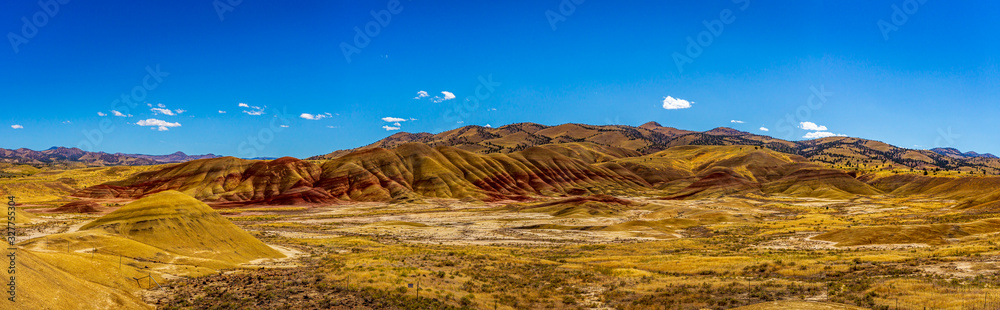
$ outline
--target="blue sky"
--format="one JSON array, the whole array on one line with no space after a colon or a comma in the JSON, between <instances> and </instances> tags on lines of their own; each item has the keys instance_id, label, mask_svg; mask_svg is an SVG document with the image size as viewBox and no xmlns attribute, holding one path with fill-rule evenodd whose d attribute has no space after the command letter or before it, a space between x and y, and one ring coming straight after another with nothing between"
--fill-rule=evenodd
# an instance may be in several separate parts
<instances>
[{"instance_id":1,"label":"blue sky","mask_svg":"<svg viewBox=\"0 0 1000 310\"><path fill-rule=\"evenodd\" d=\"M519 122L639 125L651 121L682 129L705 130L722 126L794 140L810 136L837 134L874 139L909 148L944 146L1000 154L996 120L1000 115L999 4L991 1L948 2L931 0L889 1L586 1L298 1L293 4L276 1L173 1L59 2L43 7L33 1L6 2L0 10L0 28L8 40L0 49L0 147L43 149L53 146L81 147L93 151L160 154L178 151L247 157L308 156L365 145L397 132L438 132L466 125L501 125ZM665 96L682 100L692 103L688 109L664 109ZM376 34L358 38L355 27Z\"/></svg>"}]
</instances>

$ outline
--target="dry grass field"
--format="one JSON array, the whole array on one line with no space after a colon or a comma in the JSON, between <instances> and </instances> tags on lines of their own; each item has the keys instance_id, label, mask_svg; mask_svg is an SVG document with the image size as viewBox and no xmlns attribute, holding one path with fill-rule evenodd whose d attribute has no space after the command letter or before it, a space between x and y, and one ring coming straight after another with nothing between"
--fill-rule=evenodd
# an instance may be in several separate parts
<instances>
[{"instance_id":1,"label":"dry grass field","mask_svg":"<svg viewBox=\"0 0 1000 310\"><path fill-rule=\"evenodd\" d=\"M149 246L152 234L127 244L105 230L81 235L99 215L30 213L33 221L21 225L27 239L20 244L41 260L95 284L164 308L355 308L594 309L854 309L858 307L880 309L991 309L1000 305L996 274L1000 267L1000 222L985 214L969 215L955 208L955 201L918 198L866 197L840 199L747 196L683 200L601 196L585 199L555 199L526 202L504 201L486 203L447 199L430 199L420 203L356 203L321 206L264 206L222 209L220 214L264 242L294 254L288 259L239 265L197 258L189 245L180 253L166 245ZM117 270L114 252L125 252L132 274L149 269L164 287L149 290L147 285L105 276Z\"/></svg>"}]
</instances>

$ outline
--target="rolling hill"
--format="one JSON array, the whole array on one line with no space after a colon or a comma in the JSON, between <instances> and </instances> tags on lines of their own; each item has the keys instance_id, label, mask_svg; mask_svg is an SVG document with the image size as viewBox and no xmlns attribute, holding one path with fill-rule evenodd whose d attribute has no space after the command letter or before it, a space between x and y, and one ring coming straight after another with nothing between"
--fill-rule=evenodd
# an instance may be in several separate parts
<instances>
[{"instance_id":1,"label":"rolling hill","mask_svg":"<svg viewBox=\"0 0 1000 310\"><path fill-rule=\"evenodd\" d=\"M599 146L637 152L641 154L652 154L674 146L693 145L737 145L758 146L785 153L799 155L812 161L825 163L833 167L851 170L933 170L938 169L1000 175L1000 160L987 154L972 156L976 152L958 153L963 155L944 154L939 150L917 150L901 148L873 140L845 137L836 137L799 141L788 141L722 127L703 132L697 132L665 127L655 122L650 122L639 126L566 124L555 126L548 126L531 123L518 123L495 128L468 126L436 134L424 133L398 133L369 145L351 150L343 150L309 158L313 160L327 160L346 155L354 151L377 148L391 149L404 143L419 142L434 146L449 146L480 154L516 152L534 146L578 142L588 142Z\"/></svg>"}]
</instances>

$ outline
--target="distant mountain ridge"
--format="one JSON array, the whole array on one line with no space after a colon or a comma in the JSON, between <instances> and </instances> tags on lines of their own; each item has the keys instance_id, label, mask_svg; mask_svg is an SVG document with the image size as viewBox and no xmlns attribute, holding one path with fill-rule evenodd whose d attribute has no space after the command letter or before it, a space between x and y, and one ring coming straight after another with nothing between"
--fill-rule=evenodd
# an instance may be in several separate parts
<instances>
[{"instance_id":1,"label":"distant mountain ridge","mask_svg":"<svg viewBox=\"0 0 1000 310\"><path fill-rule=\"evenodd\" d=\"M149 159L156 161L160 163L174 163L185 162L193 160L213 158L222 157L217 155L212 154L198 155L188 155L183 152L178 151L172 154L164 155L155 155L133 154L127 154L117 153L114 155L120 155L130 157Z\"/></svg>"},{"instance_id":2,"label":"distant mountain ridge","mask_svg":"<svg viewBox=\"0 0 1000 310\"><path fill-rule=\"evenodd\" d=\"M934 148L930 151L943 155L951 157L966 158L999 158L992 154L988 153L980 154L976 152L972 151L967 152L963 153L957 149L953 148Z\"/></svg>"},{"instance_id":3,"label":"distant mountain ridge","mask_svg":"<svg viewBox=\"0 0 1000 310\"><path fill-rule=\"evenodd\" d=\"M848 137L833 137L800 141L789 141L723 127L701 132L692 131L663 126L656 122L649 122L640 126L568 124L549 126L532 123L517 123L495 128L476 126L466 126L437 134L400 132L366 146L354 149L336 151L331 153L307 158L311 160L327 160L337 158L352 152L379 148L392 149L400 145L413 142L423 143L433 147L449 146L479 154L510 153L540 145L587 142L606 147L613 147L645 154L652 154L672 147L686 145L745 145L762 147L789 154L800 155L812 161L826 163L838 168L862 170L924 169L929 170L956 170L984 174L1000 174L1000 160L990 154L960 153L949 155L930 150L916 150L897 147L878 141Z\"/></svg>"},{"instance_id":4,"label":"distant mountain ridge","mask_svg":"<svg viewBox=\"0 0 1000 310\"><path fill-rule=\"evenodd\" d=\"M101 166L130 166L151 165L182 162L199 159L220 157L213 154L190 156L182 152L166 155L149 155L116 153L112 154L101 152L88 152L77 148L54 147L41 151L37 151L25 148L11 150L0 148L0 163L8 163L34 165Z\"/></svg>"}]
</instances>

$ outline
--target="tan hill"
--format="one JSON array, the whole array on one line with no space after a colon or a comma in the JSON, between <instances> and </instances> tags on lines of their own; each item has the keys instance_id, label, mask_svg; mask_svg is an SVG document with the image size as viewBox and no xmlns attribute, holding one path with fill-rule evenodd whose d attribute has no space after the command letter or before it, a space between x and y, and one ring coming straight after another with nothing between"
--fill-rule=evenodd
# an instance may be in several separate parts
<instances>
[{"instance_id":1,"label":"tan hill","mask_svg":"<svg viewBox=\"0 0 1000 310\"><path fill-rule=\"evenodd\" d=\"M613 162L638 175L655 187L672 193L671 198L716 197L739 193L758 193L805 197L850 197L856 195L875 195L879 191L859 181L853 176L841 170L828 168L811 162L802 157L753 146L692 146L675 147L647 156L620 159Z\"/></svg>"},{"instance_id":2,"label":"tan hill","mask_svg":"<svg viewBox=\"0 0 1000 310\"><path fill-rule=\"evenodd\" d=\"M95 309L153 309L130 293L85 280L72 273L59 268L38 257L36 253L20 249L16 251L17 259L17 306L9 309L54 309L58 310ZM2 304L9 304L8 300L2 300Z\"/></svg>"},{"instance_id":3,"label":"tan hill","mask_svg":"<svg viewBox=\"0 0 1000 310\"><path fill-rule=\"evenodd\" d=\"M970 212L995 212L1000 210L1000 177L939 177L916 175L895 175L891 176L870 179L868 183L887 193L902 196L921 196L951 199L961 202L957 207Z\"/></svg>"},{"instance_id":4,"label":"tan hill","mask_svg":"<svg viewBox=\"0 0 1000 310\"><path fill-rule=\"evenodd\" d=\"M180 276L196 276L212 274L258 260L286 257L235 225L202 202L177 191L166 191L145 197L84 225L77 231L48 235L20 243L18 251L19 274L25 273L25 282L19 282L19 292L24 292L22 301L32 309L81 309L82 304L98 309L136 309L149 308L137 297L140 290L149 288L155 283L166 284L165 279Z\"/></svg>"},{"instance_id":5,"label":"tan hill","mask_svg":"<svg viewBox=\"0 0 1000 310\"><path fill-rule=\"evenodd\" d=\"M100 213L104 212L107 208L96 203L91 201L74 201L48 211L54 213L87 213L91 214Z\"/></svg>"},{"instance_id":6,"label":"tan hill","mask_svg":"<svg viewBox=\"0 0 1000 310\"><path fill-rule=\"evenodd\" d=\"M513 205L509 207L518 212L545 213L558 217L583 217L602 216L620 214L633 208L631 207L638 204L634 202L606 195L594 195L586 196L576 197L523 205Z\"/></svg>"},{"instance_id":7,"label":"tan hill","mask_svg":"<svg viewBox=\"0 0 1000 310\"><path fill-rule=\"evenodd\" d=\"M151 195L136 201L81 227L82 231L91 230L103 231L151 246L186 256L199 257L234 263L242 263L261 258L276 258L284 256L235 225L204 203L177 191L166 191Z\"/></svg>"}]
</instances>

